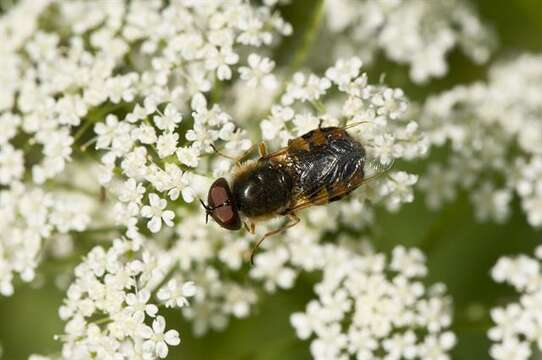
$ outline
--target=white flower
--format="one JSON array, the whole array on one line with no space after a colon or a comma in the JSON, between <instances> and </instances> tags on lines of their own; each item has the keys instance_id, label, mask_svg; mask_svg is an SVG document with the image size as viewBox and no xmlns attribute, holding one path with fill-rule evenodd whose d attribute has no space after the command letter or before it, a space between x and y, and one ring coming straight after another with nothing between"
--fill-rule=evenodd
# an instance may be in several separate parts
<instances>
[{"instance_id":1,"label":"white flower","mask_svg":"<svg viewBox=\"0 0 542 360\"><path fill-rule=\"evenodd\" d=\"M132 178L130 178L120 186L119 193L119 200L125 202L140 204L143 197L146 191L142 183L138 183Z\"/></svg>"},{"instance_id":2,"label":"white flower","mask_svg":"<svg viewBox=\"0 0 542 360\"><path fill-rule=\"evenodd\" d=\"M459 47L477 63L487 61L493 47L492 34L480 21L473 10L462 1L434 2L428 3L424 0L402 1L395 0L367 1L336 0L332 3L326 3L326 17L328 30L335 35L326 48L326 52L358 54L364 61L374 62L379 52L383 52L390 60L410 66L410 79L421 84L433 77L440 77L447 73L446 54L455 47Z\"/></svg>"},{"instance_id":3,"label":"white flower","mask_svg":"<svg viewBox=\"0 0 542 360\"><path fill-rule=\"evenodd\" d=\"M166 131L173 132L182 120L182 115L178 111L174 105L168 104L165 109L163 115L157 115L153 117L154 122L159 129Z\"/></svg>"},{"instance_id":4,"label":"white flower","mask_svg":"<svg viewBox=\"0 0 542 360\"><path fill-rule=\"evenodd\" d=\"M501 223L505 221L509 214L509 204L512 199L511 193L506 189L498 190L494 189L492 183L484 183L482 186L474 191L471 196L472 200L475 205L476 213L477 218L483 221L486 220L491 219Z\"/></svg>"},{"instance_id":5,"label":"white flower","mask_svg":"<svg viewBox=\"0 0 542 360\"><path fill-rule=\"evenodd\" d=\"M401 171L390 174L390 179L382 185L381 194L388 197L387 204L388 209L393 211L398 209L399 205L402 203L408 203L413 201L414 197L412 186L417 182L418 176Z\"/></svg>"},{"instance_id":6,"label":"white flower","mask_svg":"<svg viewBox=\"0 0 542 360\"><path fill-rule=\"evenodd\" d=\"M340 86L347 85L350 81L358 76L362 66L362 62L358 57L354 57L348 60L340 59L336 62L334 67L329 68L326 72L326 77Z\"/></svg>"},{"instance_id":7,"label":"white flower","mask_svg":"<svg viewBox=\"0 0 542 360\"><path fill-rule=\"evenodd\" d=\"M239 71L241 79L245 80L250 87L257 87L261 83L263 87L271 90L275 89L278 85L276 78L271 72L276 64L270 58L263 58L253 52L247 57L249 67L241 66L238 71Z\"/></svg>"},{"instance_id":8,"label":"white flower","mask_svg":"<svg viewBox=\"0 0 542 360\"><path fill-rule=\"evenodd\" d=\"M148 304L151 295L148 290L142 290L135 294L132 293L127 295L125 300L127 305L128 305L126 309L131 313L134 318L141 322L145 319L145 313L151 317L155 317L158 311L158 307L153 304Z\"/></svg>"},{"instance_id":9,"label":"white flower","mask_svg":"<svg viewBox=\"0 0 542 360\"><path fill-rule=\"evenodd\" d=\"M413 331L408 331L403 334L396 334L390 339L384 340L383 346L387 353L386 359L388 360L405 358L410 359L415 358L418 352L416 344L416 336Z\"/></svg>"},{"instance_id":10,"label":"white flower","mask_svg":"<svg viewBox=\"0 0 542 360\"><path fill-rule=\"evenodd\" d=\"M379 254L358 255L336 246L327 246L322 280L314 287L318 298L310 301L304 313L293 313L290 319L300 339L311 339L311 352L313 357L322 359L339 358L345 354L354 354L363 359L372 359L379 356L385 359L415 358L432 359L449 359L448 354L455 344L455 336L446 329L451 323L450 301L441 293L426 290L416 279L425 275L427 271L423 255L416 250L394 249L394 259L390 265L386 264L385 257ZM417 258L415 266L409 261L398 261L409 254Z\"/></svg>"},{"instance_id":11,"label":"white flower","mask_svg":"<svg viewBox=\"0 0 542 360\"><path fill-rule=\"evenodd\" d=\"M176 153L177 157L181 163L187 166L192 167L197 167L199 162L199 160L200 152L198 148L194 146L190 146L192 147L180 147L177 151Z\"/></svg>"},{"instance_id":12,"label":"white flower","mask_svg":"<svg viewBox=\"0 0 542 360\"><path fill-rule=\"evenodd\" d=\"M10 145L0 146L0 184L7 185L13 181L21 179L24 172L24 163L23 152L14 148Z\"/></svg>"},{"instance_id":13,"label":"white flower","mask_svg":"<svg viewBox=\"0 0 542 360\"><path fill-rule=\"evenodd\" d=\"M167 186L168 190L169 188L168 195L172 201L178 199L179 195L182 194L183 200L189 203L193 201L195 197L195 191L193 187L195 181L191 173L187 172L183 172L179 167L173 164L166 164L166 172L169 177Z\"/></svg>"},{"instance_id":14,"label":"white flower","mask_svg":"<svg viewBox=\"0 0 542 360\"><path fill-rule=\"evenodd\" d=\"M164 302L167 307L177 307L179 308L190 305L187 298L194 296L196 293L197 289L194 283L192 282L181 283L181 282L175 279L171 279L166 286L161 288L157 294L158 299Z\"/></svg>"},{"instance_id":15,"label":"white flower","mask_svg":"<svg viewBox=\"0 0 542 360\"><path fill-rule=\"evenodd\" d=\"M303 102L317 100L326 93L327 89L332 85L328 78L320 78L313 74L311 74L307 77L302 73L297 72L293 77L293 81L288 86L286 92L281 99L282 105L291 105L294 101L299 100Z\"/></svg>"},{"instance_id":16,"label":"white flower","mask_svg":"<svg viewBox=\"0 0 542 360\"><path fill-rule=\"evenodd\" d=\"M167 205L167 201L160 198L156 193L149 193L149 201L150 205L146 205L141 208L141 214L143 217L150 218L149 222L146 224L149 230L154 233L159 232L162 226L162 221L168 226L173 226L173 221L172 221L175 216L174 212L170 210L164 210Z\"/></svg>"},{"instance_id":17,"label":"white flower","mask_svg":"<svg viewBox=\"0 0 542 360\"><path fill-rule=\"evenodd\" d=\"M223 47L219 50L215 47L209 47L205 56L206 60L206 65L207 69L212 70L216 70L217 78L220 80L227 80L231 78L232 72L229 66L238 63L239 57L232 49L227 47Z\"/></svg>"},{"instance_id":18,"label":"white flower","mask_svg":"<svg viewBox=\"0 0 542 360\"><path fill-rule=\"evenodd\" d=\"M523 207L527 213L527 217L530 224L537 227L542 226L542 191L535 195L524 200Z\"/></svg>"},{"instance_id":19,"label":"white flower","mask_svg":"<svg viewBox=\"0 0 542 360\"><path fill-rule=\"evenodd\" d=\"M493 359L526 359L531 357L531 347L535 347L539 350L542 350L542 297L542 284L541 280L542 268L540 258L534 258L524 255L513 257L501 257L492 270L492 277L497 282L504 282L514 287L519 293L519 298L503 306L498 306L491 309L491 318L495 325L486 333L492 342L490 354ZM542 247L539 246L535 251L535 255L542 253Z\"/></svg>"},{"instance_id":20,"label":"white flower","mask_svg":"<svg viewBox=\"0 0 542 360\"><path fill-rule=\"evenodd\" d=\"M139 141L144 144L153 144L157 141L157 137L155 129L151 126L147 124L141 124L141 125L133 130L132 134L133 138Z\"/></svg>"},{"instance_id":21,"label":"white flower","mask_svg":"<svg viewBox=\"0 0 542 360\"><path fill-rule=\"evenodd\" d=\"M459 86L427 100L421 113L420 129L427 134L427 138L432 146L442 146L449 143L451 151L447 152L447 159L442 166L440 180L434 168L430 170L430 175L435 181L446 182L442 190L443 197L450 199L454 197L459 187L475 190L469 192L478 220L504 222L509 218L514 193L518 194L524 211L530 224L536 226L542 225L541 204L542 184L539 179L542 174L540 136L540 118L532 114L540 114L540 83L532 80L542 77L542 57L525 54L512 61L499 63L491 67L487 81L465 86ZM431 188L429 182L421 180L420 185L428 194L431 202L439 202L436 192L439 184Z\"/></svg>"},{"instance_id":22,"label":"white flower","mask_svg":"<svg viewBox=\"0 0 542 360\"><path fill-rule=\"evenodd\" d=\"M151 327L144 325L140 331L142 338L147 339L143 344L143 348L145 352L162 358L166 358L169 350L167 346L177 346L180 342L179 333L175 330L169 330L164 333L166 324L164 317L158 316L153 322Z\"/></svg>"},{"instance_id":23,"label":"white flower","mask_svg":"<svg viewBox=\"0 0 542 360\"><path fill-rule=\"evenodd\" d=\"M159 136L156 144L158 153L160 158L164 158L168 156L172 155L176 152L177 148L177 143L180 136L176 133L166 133Z\"/></svg>"},{"instance_id":24,"label":"white flower","mask_svg":"<svg viewBox=\"0 0 542 360\"><path fill-rule=\"evenodd\" d=\"M497 344L492 346L490 350L490 354L493 359L500 360L525 360L530 358L532 353L528 343L520 340L516 338L507 338L503 343Z\"/></svg>"},{"instance_id":25,"label":"white flower","mask_svg":"<svg viewBox=\"0 0 542 360\"><path fill-rule=\"evenodd\" d=\"M288 259L288 254L285 248L280 248L275 251L270 251L256 255L254 261L255 262L254 266L250 271L251 276L256 279L265 279L265 286L268 291L273 291L278 286L282 288L292 288L296 275L295 271L293 269L283 266Z\"/></svg>"},{"instance_id":26,"label":"white flower","mask_svg":"<svg viewBox=\"0 0 542 360\"><path fill-rule=\"evenodd\" d=\"M408 250L402 246L398 246L393 249L392 255L392 259L390 264L390 268L395 271L399 272L403 275L410 278L415 277L419 277L427 275L427 269L425 265L426 260L424 254L419 250L415 248L409 249Z\"/></svg>"}]
</instances>

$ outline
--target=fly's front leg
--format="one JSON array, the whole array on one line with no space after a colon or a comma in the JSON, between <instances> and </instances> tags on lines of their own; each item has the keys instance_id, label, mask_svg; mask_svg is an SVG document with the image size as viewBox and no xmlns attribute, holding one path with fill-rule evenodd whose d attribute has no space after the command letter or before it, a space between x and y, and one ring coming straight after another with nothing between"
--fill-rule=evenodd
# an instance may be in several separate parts
<instances>
[{"instance_id":1,"label":"fly's front leg","mask_svg":"<svg viewBox=\"0 0 542 360\"><path fill-rule=\"evenodd\" d=\"M247 231L252 234L255 234L255 227L256 227L255 223L250 221L251 222L244 222L244 226Z\"/></svg>"},{"instance_id":2,"label":"fly's front leg","mask_svg":"<svg viewBox=\"0 0 542 360\"><path fill-rule=\"evenodd\" d=\"M221 156L231 160L235 162L236 166L239 167L241 166L241 162L246 158L255 150L256 146L256 144L254 144L247 150L244 153L237 157L225 154L217 149L214 145L210 145L216 153ZM260 156L261 157L265 156L266 152L266 148L264 143L263 142L259 144L258 143L258 148ZM263 153L264 155L261 154Z\"/></svg>"},{"instance_id":3,"label":"fly's front leg","mask_svg":"<svg viewBox=\"0 0 542 360\"><path fill-rule=\"evenodd\" d=\"M254 265L254 257L256 253L256 252L261 244L265 239L282 232L296 225L300 222L300 218L294 213L291 213L287 215L289 219L289 222L288 222L279 228L275 230L269 232L264 235L256 244L252 249L250 257L251 264Z\"/></svg>"}]
</instances>

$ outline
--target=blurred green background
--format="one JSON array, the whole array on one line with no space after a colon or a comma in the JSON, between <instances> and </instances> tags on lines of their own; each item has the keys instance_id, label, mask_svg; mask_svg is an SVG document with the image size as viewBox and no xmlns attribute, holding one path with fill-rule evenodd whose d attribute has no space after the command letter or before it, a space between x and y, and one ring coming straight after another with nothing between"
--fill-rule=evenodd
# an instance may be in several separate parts
<instances>
[{"instance_id":1,"label":"blurred green background","mask_svg":"<svg viewBox=\"0 0 542 360\"><path fill-rule=\"evenodd\" d=\"M427 252L430 271L429 282L445 282L454 301L455 309L454 330L458 336L458 343L453 354L454 359L486 359L489 344L484 335L490 321L482 310L495 306L512 294L509 288L493 284L488 273L498 257L507 254L530 253L542 238L542 232L529 228L516 200L513 215L506 225L477 224L466 194L461 194L456 201L437 212L431 212L425 208L423 196L417 193L416 202L406 206L397 214L390 214L385 211L378 212L374 246L379 250L388 252L395 244L419 246ZM259 303L253 315L247 320L232 322L225 332L210 334L203 338L194 338L190 333L190 325L183 320L177 311L168 316L168 326L180 329L182 345L173 349L169 358L235 360L310 359L308 344L297 340L289 323L289 314L304 309L306 303L313 297L312 288L313 279L305 276L300 278L296 290L279 292ZM46 354L58 351L60 345L53 340L53 334L62 332L62 323L56 314L64 294L52 286L51 269L43 269L44 287L37 290L28 285L20 285L11 298L0 297L0 341L4 354L2 358L12 360L25 359L32 353ZM493 59L514 57L520 51L542 52L542 0L470 0L480 13L481 18L494 27L499 39L499 47ZM487 66L476 66L457 51L449 55L450 72L445 78L433 81L426 86L416 86L408 82L408 68L380 59L370 68L366 69L375 81L381 73L386 73L386 82L403 88L411 99L421 101L428 95L447 89L457 84L470 82L485 78ZM314 20L314 12L319 2L314 0L294 0L292 4L284 9L283 14L299 32L280 49L284 61L290 61L288 54L292 47L303 46L303 29L310 27ZM315 42L309 52L309 57L325 54L325 49L318 48L323 44ZM426 163L398 165L418 172L423 171ZM437 154L428 161L436 161Z\"/></svg>"}]
</instances>

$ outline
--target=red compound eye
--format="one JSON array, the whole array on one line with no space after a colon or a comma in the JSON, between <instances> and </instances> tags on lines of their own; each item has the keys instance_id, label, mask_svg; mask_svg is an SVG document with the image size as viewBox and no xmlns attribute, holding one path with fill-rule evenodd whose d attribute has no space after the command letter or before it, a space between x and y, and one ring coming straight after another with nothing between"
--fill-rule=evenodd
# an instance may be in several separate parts
<instances>
[{"instance_id":1,"label":"red compound eye","mask_svg":"<svg viewBox=\"0 0 542 360\"><path fill-rule=\"evenodd\" d=\"M221 227L231 230L237 230L241 228L241 223L239 214L237 209L235 206L230 188L227 182L224 178L219 178L210 187L208 195L208 203L206 207L207 212Z\"/></svg>"}]
</instances>

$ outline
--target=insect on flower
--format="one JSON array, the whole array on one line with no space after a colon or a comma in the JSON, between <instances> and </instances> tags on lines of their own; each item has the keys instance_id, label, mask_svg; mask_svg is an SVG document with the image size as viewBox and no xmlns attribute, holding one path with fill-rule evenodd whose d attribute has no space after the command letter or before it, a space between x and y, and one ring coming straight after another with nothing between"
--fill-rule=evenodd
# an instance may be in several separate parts
<instances>
[{"instance_id":1,"label":"insect on flower","mask_svg":"<svg viewBox=\"0 0 542 360\"><path fill-rule=\"evenodd\" d=\"M230 187L227 180L222 177L213 182L209 190L207 204L200 200L206 211L206 222L210 216L222 227L229 230L239 230L243 225L250 232L254 234L256 223L278 216L287 217L289 221L279 228L265 234L254 247L251 254L251 263L257 249L264 239L281 232L296 225L300 220L296 213L301 210L316 205L324 205L341 199L370 179L381 175L382 171L369 177L365 176L366 153L362 144L353 138L346 130L363 123L356 123L343 127L319 127L289 141L287 146L273 153L268 154L264 143L258 144L259 160L240 163L254 150L254 146L237 159L214 150L219 154L236 161L237 168L233 175Z\"/></svg>"}]
</instances>

